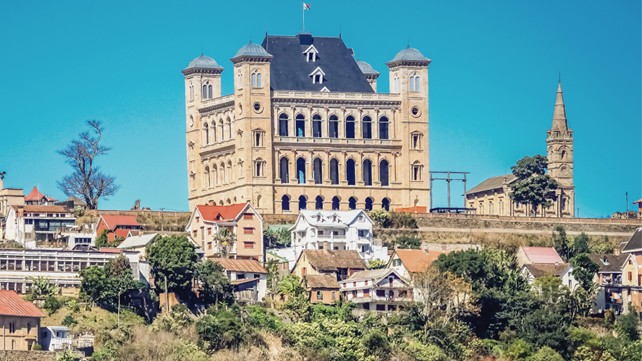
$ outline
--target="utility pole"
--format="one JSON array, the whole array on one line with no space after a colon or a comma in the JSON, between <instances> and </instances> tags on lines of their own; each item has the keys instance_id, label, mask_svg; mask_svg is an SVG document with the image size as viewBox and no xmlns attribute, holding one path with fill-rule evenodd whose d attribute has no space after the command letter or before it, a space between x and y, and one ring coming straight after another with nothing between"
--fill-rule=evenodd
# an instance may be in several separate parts
<instances>
[{"instance_id":1,"label":"utility pole","mask_svg":"<svg viewBox=\"0 0 642 361\"><path fill-rule=\"evenodd\" d=\"M165 285L166 303L166 313L170 314L169 313L169 299L168 286L168 282L167 275L166 274L162 274L164 275Z\"/></svg>"},{"instance_id":2,"label":"utility pole","mask_svg":"<svg viewBox=\"0 0 642 361\"><path fill-rule=\"evenodd\" d=\"M628 219L629 215L629 207L628 192L625 192L626 211L626 216Z\"/></svg>"},{"instance_id":3,"label":"utility pole","mask_svg":"<svg viewBox=\"0 0 642 361\"><path fill-rule=\"evenodd\" d=\"M161 214L160 213L161 217L161 232L165 231L164 230L164 212L165 208L160 208Z\"/></svg>"}]
</instances>

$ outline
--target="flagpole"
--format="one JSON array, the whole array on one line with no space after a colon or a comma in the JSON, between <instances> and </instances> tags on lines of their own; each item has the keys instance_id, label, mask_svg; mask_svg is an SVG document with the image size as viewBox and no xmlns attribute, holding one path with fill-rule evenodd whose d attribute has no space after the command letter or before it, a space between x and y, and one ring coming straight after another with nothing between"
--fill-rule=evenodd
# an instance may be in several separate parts
<instances>
[{"instance_id":1,"label":"flagpole","mask_svg":"<svg viewBox=\"0 0 642 361\"><path fill-rule=\"evenodd\" d=\"M306 32L305 31L305 3L303 3L302 6L302 33Z\"/></svg>"}]
</instances>

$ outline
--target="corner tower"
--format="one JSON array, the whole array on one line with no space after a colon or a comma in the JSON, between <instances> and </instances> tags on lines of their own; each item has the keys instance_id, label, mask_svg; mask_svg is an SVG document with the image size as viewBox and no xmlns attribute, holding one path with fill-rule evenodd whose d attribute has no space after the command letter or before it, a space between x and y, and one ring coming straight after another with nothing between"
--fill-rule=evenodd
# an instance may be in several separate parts
<instances>
[{"instance_id":1,"label":"corner tower","mask_svg":"<svg viewBox=\"0 0 642 361\"><path fill-rule=\"evenodd\" d=\"M552 128L547 133L548 174L559 183L557 195L557 201L555 204L555 216L562 217L574 217L574 209L575 207L573 174L574 172L573 149L574 145L573 132L568 127L563 96L561 82L559 82L557 91L552 124Z\"/></svg>"}]
</instances>

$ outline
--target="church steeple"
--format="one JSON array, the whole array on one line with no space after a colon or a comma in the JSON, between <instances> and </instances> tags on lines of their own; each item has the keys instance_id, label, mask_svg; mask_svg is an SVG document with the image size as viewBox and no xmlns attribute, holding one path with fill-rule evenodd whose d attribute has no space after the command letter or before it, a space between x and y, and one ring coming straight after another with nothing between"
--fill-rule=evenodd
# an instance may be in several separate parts
<instances>
[{"instance_id":1,"label":"church steeple","mask_svg":"<svg viewBox=\"0 0 642 361\"><path fill-rule=\"evenodd\" d=\"M552 129L553 131L566 132L568 131L568 127L562 90L561 81L558 84L558 86L554 111Z\"/></svg>"}]
</instances>

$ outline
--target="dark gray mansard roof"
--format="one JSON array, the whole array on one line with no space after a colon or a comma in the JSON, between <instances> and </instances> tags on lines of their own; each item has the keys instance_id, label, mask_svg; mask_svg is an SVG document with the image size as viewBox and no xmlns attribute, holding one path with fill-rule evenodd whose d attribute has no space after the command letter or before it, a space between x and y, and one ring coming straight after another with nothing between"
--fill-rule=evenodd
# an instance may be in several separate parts
<instances>
[{"instance_id":1,"label":"dark gray mansard roof","mask_svg":"<svg viewBox=\"0 0 642 361\"><path fill-rule=\"evenodd\" d=\"M351 50L347 48L341 38L335 37L314 37L310 34L300 34L296 36L277 36L267 35L263 41L262 46L268 53L272 55L270 81L272 90L320 91L325 87L331 92L353 92L374 93L373 88L369 84L354 58ZM323 70L325 81L321 84L313 84L310 75L318 66ZM310 45L314 45L318 52L316 62L307 62L303 53Z\"/></svg>"}]
</instances>

